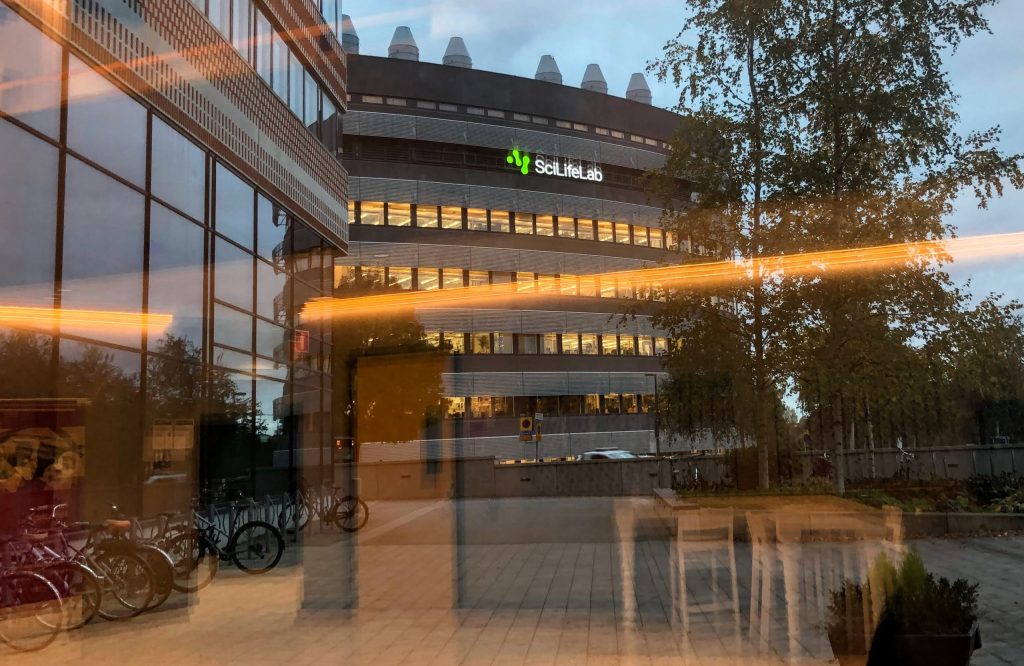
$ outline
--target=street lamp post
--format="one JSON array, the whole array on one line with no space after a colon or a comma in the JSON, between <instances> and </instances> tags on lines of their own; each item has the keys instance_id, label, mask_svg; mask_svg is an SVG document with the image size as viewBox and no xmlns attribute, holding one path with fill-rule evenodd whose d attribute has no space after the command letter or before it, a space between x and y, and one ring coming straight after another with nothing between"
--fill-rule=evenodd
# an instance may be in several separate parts
<instances>
[{"instance_id":1,"label":"street lamp post","mask_svg":"<svg viewBox=\"0 0 1024 666\"><path fill-rule=\"evenodd\" d=\"M660 406L658 388L658 375L654 373L645 373L645 376L653 378L654 382L654 430L656 450L656 454L659 458L661 455L660 442Z\"/></svg>"}]
</instances>

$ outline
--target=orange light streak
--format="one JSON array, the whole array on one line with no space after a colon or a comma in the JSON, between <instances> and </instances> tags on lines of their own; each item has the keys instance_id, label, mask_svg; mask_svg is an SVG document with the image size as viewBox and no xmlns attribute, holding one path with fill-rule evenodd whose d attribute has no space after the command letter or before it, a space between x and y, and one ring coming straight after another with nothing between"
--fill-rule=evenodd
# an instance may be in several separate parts
<instances>
[{"instance_id":1,"label":"orange light streak","mask_svg":"<svg viewBox=\"0 0 1024 666\"><path fill-rule=\"evenodd\" d=\"M955 258L959 260L989 259L1024 254L1024 232L920 242L774 256L756 260L706 262L577 276L581 279L630 284L637 288L662 288L693 289L713 287L744 281L830 275L881 270L908 264L917 265ZM429 291L409 291L343 299L335 298L314 299L306 305L300 315L303 321L373 317L428 307L499 307L519 301L560 295L559 278L544 278L534 282L477 286Z\"/></svg>"},{"instance_id":2,"label":"orange light streak","mask_svg":"<svg viewBox=\"0 0 1024 666\"><path fill-rule=\"evenodd\" d=\"M126 332L144 331L151 335L158 335L167 329L173 321L173 316L169 314L128 312L0 305L0 326L34 329L52 329L59 326L97 332Z\"/></svg>"}]
</instances>

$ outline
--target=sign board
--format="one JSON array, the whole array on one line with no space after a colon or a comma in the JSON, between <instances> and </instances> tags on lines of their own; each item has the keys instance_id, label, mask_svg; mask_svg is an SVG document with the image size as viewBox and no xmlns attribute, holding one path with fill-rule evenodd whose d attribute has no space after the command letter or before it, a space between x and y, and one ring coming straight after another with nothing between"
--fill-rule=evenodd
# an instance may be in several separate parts
<instances>
[{"instance_id":1,"label":"sign board","mask_svg":"<svg viewBox=\"0 0 1024 666\"><path fill-rule=\"evenodd\" d=\"M525 442L532 441L534 425L532 417L524 416L520 420L520 440Z\"/></svg>"},{"instance_id":2,"label":"sign board","mask_svg":"<svg viewBox=\"0 0 1024 666\"><path fill-rule=\"evenodd\" d=\"M538 423L543 422L544 418L544 414L540 412L536 412L534 416L534 421Z\"/></svg>"},{"instance_id":3,"label":"sign board","mask_svg":"<svg viewBox=\"0 0 1024 666\"><path fill-rule=\"evenodd\" d=\"M309 353L309 331L307 330L298 329L294 331L293 338L293 354L296 358L300 355Z\"/></svg>"},{"instance_id":4,"label":"sign board","mask_svg":"<svg viewBox=\"0 0 1024 666\"><path fill-rule=\"evenodd\" d=\"M537 174L584 181L603 182L603 172L600 164L579 159L556 157L541 154L537 154L531 158L529 152L516 148L509 152L506 158L506 163L524 175Z\"/></svg>"}]
</instances>

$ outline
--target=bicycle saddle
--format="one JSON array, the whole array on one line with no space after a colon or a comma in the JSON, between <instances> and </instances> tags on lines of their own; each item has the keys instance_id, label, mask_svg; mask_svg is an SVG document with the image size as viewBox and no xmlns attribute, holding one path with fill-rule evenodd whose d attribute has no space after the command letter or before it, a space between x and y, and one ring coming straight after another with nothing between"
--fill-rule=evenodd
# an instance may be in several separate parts
<instances>
[{"instance_id":1,"label":"bicycle saddle","mask_svg":"<svg viewBox=\"0 0 1024 666\"><path fill-rule=\"evenodd\" d=\"M131 520L122 520L108 519L103 522L103 527L113 534L122 533L131 529Z\"/></svg>"}]
</instances>

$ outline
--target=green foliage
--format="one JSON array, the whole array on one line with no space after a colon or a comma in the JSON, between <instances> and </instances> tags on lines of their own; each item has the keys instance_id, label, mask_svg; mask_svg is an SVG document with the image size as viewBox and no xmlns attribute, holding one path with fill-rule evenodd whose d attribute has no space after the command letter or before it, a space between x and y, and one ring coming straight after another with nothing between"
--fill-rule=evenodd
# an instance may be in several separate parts
<instances>
[{"instance_id":1,"label":"green foliage","mask_svg":"<svg viewBox=\"0 0 1024 666\"><path fill-rule=\"evenodd\" d=\"M982 506L989 506L1014 494L1024 487L1024 481L1011 473L1001 473L1003 474L990 475L974 474L966 480L967 491L974 502Z\"/></svg>"}]
</instances>

